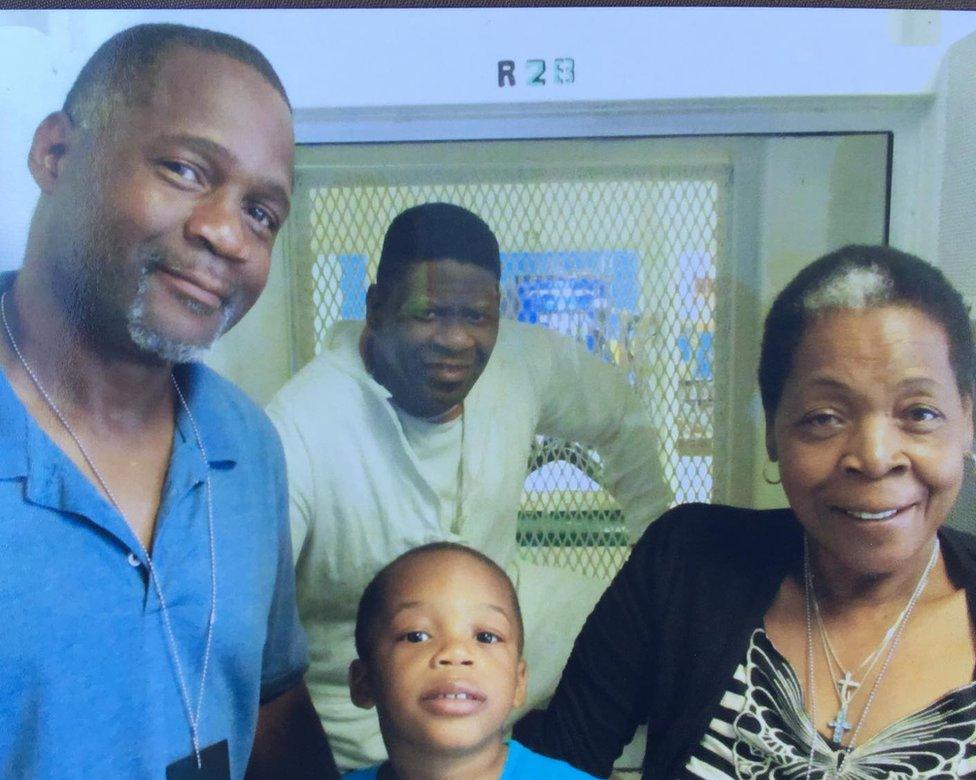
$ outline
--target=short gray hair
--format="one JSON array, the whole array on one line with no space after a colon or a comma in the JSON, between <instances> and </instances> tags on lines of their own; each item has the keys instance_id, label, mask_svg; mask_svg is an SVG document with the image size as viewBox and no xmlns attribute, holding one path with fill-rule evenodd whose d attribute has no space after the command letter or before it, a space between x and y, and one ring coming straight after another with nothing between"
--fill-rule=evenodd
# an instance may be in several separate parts
<instances>
[{"instance_id":1,"label":"short gray hair","mask_svg":"<svg viewBox=\"0 0 976 780\"><path fill-rule=\"evenodd\" d=\"M764 412L768 420L772 419L778 407L785 383L791 369L794 353L810 323L831 309L867 309L888 306L904 306L916 309L941 326L948 341L950 363L961 395L972 399L976 377L976 345L967 307L961 295L938 269L919 258L888 246L849 245L821 257L800 271L776 298L766 318L761 348L758 376Z\"/></svg>"},{"instance_id":2,"label":"short gray hair","mask_svg":"<svg viewBox=\"0 0 976 780\"><path fill-rule=\"evenodd\" d=\"M290 110L291 106L282 83L268 60L252 45L234 36L220 32L177 24L142 24L120 31L100 46L83 67L67 95L62 109L75 125L83 129L97 132L107 127L116 109L146 103L152 95L153 81L162 57L176 47L181 46L225 55L253 68L279 93Z\"/></svg>"},{"instance_id":3,"label":"short gray hair","mask_svg":"<svg viewBox=\"0 0 976 780\"><path fill-rule=\"evenodd\" d=\"M893 287L890 276L884 272L876 263L865 267L848 265L839 268L816 287L807 292L803 298L803 305L806 311L812 313L830 309L862 309L879 307L893 300Z\"/></svg>"}]
</instances>

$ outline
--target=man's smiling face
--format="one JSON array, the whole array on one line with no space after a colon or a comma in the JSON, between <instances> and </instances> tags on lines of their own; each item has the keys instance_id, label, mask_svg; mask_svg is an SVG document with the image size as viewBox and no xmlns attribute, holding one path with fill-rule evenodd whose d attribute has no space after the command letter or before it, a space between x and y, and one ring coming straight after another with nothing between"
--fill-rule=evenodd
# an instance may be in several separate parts
<instances>
[{"instance_id":1,"label":"man's smiling face","mask_svg":"<svg viewBox=\"0 0 976 780\"><path fill-rule=\"evenodd\" d=\"M102 337L111 348L153 360L170 362L192 358L232 325L252 306L267 281L274 239L289 210L292 185L293 137L290 111L279 93L253 68L224 55L176 45L162 57L147 103L116 107L107 129L86 140L78 129L79 146L65 157L64 173L52 197L63 204L59 295L73 310L79 326Z\"/></svg>"},{"instance_id":2,"label":"man's smiling face","mask_svg":"<svg viewBox=\"0 0 976 780\"><path fill-rule=\"evenodd\" d=\"M486 366L496 342L499 322L499 300L498 281L491 272L480 266L448 258L411 264L397 290L370 295L370 321L377 378L391 393L395 402L408 413L427 418L443 414L463 401Z\"/></svg>"}]
</instances>

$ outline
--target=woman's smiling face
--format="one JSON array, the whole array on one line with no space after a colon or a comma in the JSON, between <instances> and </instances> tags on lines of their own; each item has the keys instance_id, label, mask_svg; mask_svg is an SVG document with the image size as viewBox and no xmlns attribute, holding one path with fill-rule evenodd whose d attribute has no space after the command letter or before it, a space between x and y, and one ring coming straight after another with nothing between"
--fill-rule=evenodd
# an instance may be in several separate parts
<instances>
[{"instance_id":1,"label":"woman's smiling face","mask_svg":"<svg viewBox=\"0 0 976 780\"><path fill-rule=\"evenodd\" d=\"M951 510L962 483L965 454L971 449L973 433L971 397L961 395L950 361L947 336L941 326L917 308L893 305L876 308L830 310L813 319L794 353L789 374L766 440L771 458L779 461L783 487L794 511L819 551L847 570L878 576L927 559L933 534Z\"/></svg>"}]
</instances>

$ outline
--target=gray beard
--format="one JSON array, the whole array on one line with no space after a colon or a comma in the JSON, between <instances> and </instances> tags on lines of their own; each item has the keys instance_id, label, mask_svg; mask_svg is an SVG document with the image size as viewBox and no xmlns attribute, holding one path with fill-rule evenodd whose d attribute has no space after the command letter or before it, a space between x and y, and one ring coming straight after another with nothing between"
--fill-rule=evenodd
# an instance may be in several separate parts
<instances>
[{"instance_id":1,"label":"gray beard","mask_svg":"<svg viewBox=\"0 0 976 780\"><path fill-rule=\"evenodd\" d=\"M165 336L146 322L146 311L145 300L148 289L147 276L152 271L148 267L143 269L134 299L126 314L126 326L132 342L141 350L156 357L165 362L174 364L201 361L219 337L226 331L236 309L236 305L229 303L221 309L221 322L210 341L204 344L192 344ZM195 313L206 313L206 307L191 300L185 300L182 304Z\"/></svg>"}]
</instances>

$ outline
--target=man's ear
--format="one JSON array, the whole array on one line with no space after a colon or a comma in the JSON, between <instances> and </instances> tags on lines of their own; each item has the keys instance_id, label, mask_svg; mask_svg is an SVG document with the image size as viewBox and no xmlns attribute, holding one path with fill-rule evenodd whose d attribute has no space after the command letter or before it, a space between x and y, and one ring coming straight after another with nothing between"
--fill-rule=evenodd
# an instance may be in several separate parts
<instances>
[{"instance_id":1,"label":"man's ear","mask_svg":"<svg viewBox=\"0 0 976 780\"><path fill-rule=\"evenodd\" d=\"M348 681L351 699L354 705L363 709L371 709L375 704L368 666L361 660L357 658L351 662L348 672Z\"/></svg>"},{"instance_id":2,"label":"man's ear","mask_svg":"<svg viewBox=\"0 0 976 780\"><path fill-rule=\"evenodd\" d=\"M775 464L778 458L778 454L774 431L773 428L773 421L767 417L765 429L765 443L768 459Z\"/></svg>"},{"instance_id":3,"label":"man's ear","mask_svg":"<svg viewBox=\"0 0 976 780\"><path fill-rule=\"evenodd\" d=\"M41 190L46 194L50 194L61 176L65 157L77 134L68 115L61 111L50 114L40 123L35 132L28 156L28 167Z\"/></svg>"},{"instance_id":4,"label":"man's ear","mask_svg":"<svg viewBox=\"0 0 976 780\"><path fill-rule=\"evenodd\" d=\"M516 671L516 686L512 708L517 709L525 703L527 688L527 665L525 659L520 659Z\"/></svg>"},{"instance_id":5,"label":"man's ear","mask_svg":"<svg viewBox=\"0 0 976 780\"><path fill-rule=\"evenodd\" d=\"M368 327L372 330L376 330L380 323L380 310L382 303L382 293L374 282L368 287L366 295L366 318Z\"/></svg>"}]
</instances>

